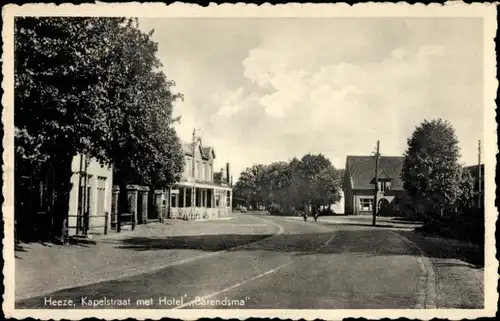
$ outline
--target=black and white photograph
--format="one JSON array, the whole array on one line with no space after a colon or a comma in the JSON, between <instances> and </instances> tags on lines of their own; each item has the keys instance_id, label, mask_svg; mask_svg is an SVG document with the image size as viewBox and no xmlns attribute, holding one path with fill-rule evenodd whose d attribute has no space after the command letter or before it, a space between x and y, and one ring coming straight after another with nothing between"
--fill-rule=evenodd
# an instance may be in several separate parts
<instances>
[{"instance_id":1,"label":"black and white photograph","mask_svg":"<svg viewBox=\"0 0 500 321\"><path fill-rule=\"evenodd\" d=\"M498 261L495 257L495 177L497 145L495 101L497 87L495 51L496 7L490 4L421 6L406 4L313 5L218 5L106 4L5 6L3 10L3 51L4 205L4 311L8 317L49 319L99 317L104 319L223 318L273 317L298 320L337 320L345 317L430 319L436 317L455 319L494 316L497 310Z\"/></svg>"}]
</instances>

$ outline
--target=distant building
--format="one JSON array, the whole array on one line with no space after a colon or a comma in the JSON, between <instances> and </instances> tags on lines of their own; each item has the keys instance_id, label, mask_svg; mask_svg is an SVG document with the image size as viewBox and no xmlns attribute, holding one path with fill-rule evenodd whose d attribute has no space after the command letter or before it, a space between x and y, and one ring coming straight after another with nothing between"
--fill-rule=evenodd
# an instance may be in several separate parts
<instances>
[{"instance_id":1,"label":"distant building","mask_svg":"<svg viewBox=\"0 0 500 321\"><path fill-rule=\"evenodd\" d=\"M350 215L365 215L373 213L375 180L375 156L347 156L343 184L344 194L345 214ZM379 160L378 187L379 190L377 198L377 213L382 214L386 211L392 210L399 211L399 201L404 195L403 183L400 177L403 165L404 157L381 156Z\"/></svg>"},{"instance_id":2,"label":"distant building","mask_svg":"<svg viewBox=\"0 0 500 321\"><path fill-rule=\"evenodd\" d=\"M465 167L465 170L469 171L473 178L475 183L474 184L474 192L475 194L479 193L479 186L481 186L481 202L482 202L481 206L484 206L484 186L485 188L484 181L484 164L481 164L480 167L476 165ZM477 197L474 201L474 207L478 207L478 200ZM481 171L481 178L479 178L479 167Z\"/></svg>"},{"instance_id":3,"label":"distant building","mask_svg":"<svg viewBox=\"0 0 500 321\"><path fill-rule=\"evenodd\" d=\"M232 188L229 162L219 171L214 170L216 154L214 148L209 146L204 146L200 143L196 144L193 152L193 143L183 143L183 149L185 160L185 167L180 181L173 186L170 201L170 217L175 218L188 216L193 219L197 219L223 217L230 214L232 210Z\"/></svg>"}]
</instances>

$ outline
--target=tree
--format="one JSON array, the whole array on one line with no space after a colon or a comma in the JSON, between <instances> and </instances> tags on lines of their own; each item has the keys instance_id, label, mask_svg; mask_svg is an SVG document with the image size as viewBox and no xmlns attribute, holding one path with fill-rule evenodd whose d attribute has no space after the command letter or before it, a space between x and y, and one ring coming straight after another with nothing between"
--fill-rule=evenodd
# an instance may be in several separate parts
<instances>
[{"instance_id":1,"label":"tree","mask_svg":"<svg viewBox=\"0 0 500 321\"><path fill-rule=\"evenodd\" d=\"M408 140L408 147L405 153L402 175L405 189L414 200L424 205L436 214L441 212L445 207L454 205L460 195L461 174L462 172L458 160L460 156L459 151L458 141L453 128L450 123L441 119L428 121L426 120L415 129L412 135Z\"/></svg>"},{"instance_id":2,"label":"tree","mask_svg":"<svg viewBox=\"0 0 500 321\"><path fill-rule=\"evenodd\" d=\"M341 200L340 190L341 192L342 175L343 175L342 171L338 171L334 166L328 166L321 171L317 177L315 184L316 195L317 195L316 203L320 205L330 205L337 202Z\"/></svg>"},{"instance_id":3,"label":"tree","mask_svg":"<svg viewBox=\"0 0 500 321\"><path fill-rule=\"evenodd\" d=\"M293 208L302 208L312 204L316 206L332 204L340 200L340 195L342 172L334 168L329 160L321 154L317 155L307 154L300 159L294 158L288 162L275 162L268 165L254 165L246 169L240 176L234 190L235 197L246 200L247 204L265 204L269 206L278 207L280 211L284 209L289 210Z\"/></svg>"},{"instance_id":4,"label":"tree","mask_svg":"<svg viewBox=\"0 0 500 321\"><path fill-rule=\"evenodd\" d=\"M156 57L157 45L151 39L152 32L146 34L140 31L136 20L119 18L22 17L15 20L15 137L16 157L37 162L44 162L56 170L54 218L56 236L62 236L68 212L72 158L80 152L98 160L101 164L114 165L118 172L141 178L150 183L163 184L170 182L179 176L183 163L180 142L172 126L172 103L183 96L171 92L171 87L175 85L159 69L162 65ZM119 184L123 186L126 182L123 175L118 175Z\"/></svg>"},{"instance_id":5,"label":"tree","mask_svg":"<svg viewBox=\"0 0 500 321\"><path fill-rule=\"evenodd\" d=\"M462 168L460 184L460 195L457 200L457 206L460 210L464 211L471 210L474 206L478 197L478 193L475 189L475 180L470 171L465 168Z\"/></svg>"},{"instance_id":6,"label":"tree","mask_svg":"<svg viewBox=\"0 0 500 321\"><path fill-rule=\"evenodd\" d=\"M324 171L332 166L330 161L326 157L321 154L318 155L306 154L301 159L298 171L299 180L302 182L301 191L301 198L304 205L309 205L311 204L317 207L324 204L326 190L325 192L322 185L323 181L320 179L326 172Z\"/></svg>"},{"instance_id":7,"label":"tree","mask_svg":"<svg viewBox=\"0 0 500 321\"><path fill-rule=\"evenodd\" d=\"M264 171L264 165L258 164L245 169L241 174L234 188L234 197L244 200L247 205L256 206L262 201L262 188L261 184L262 180L262 176Z\"/></svg>"},{"instance_id":8,"label":"tree","mask_svg":"<svg viewBox=\"0 0 500 321\"><path fill-rule=\"evenodd\" d=\"M270 202L273 204L278 206L280 211L284 209L282 208L287 205L286 203L287 195L292 175L289 164L286 162L276 162L271 164L266 168L268 169L267 174L269 180L269 184Z\"/></svg>"}]
</instances>

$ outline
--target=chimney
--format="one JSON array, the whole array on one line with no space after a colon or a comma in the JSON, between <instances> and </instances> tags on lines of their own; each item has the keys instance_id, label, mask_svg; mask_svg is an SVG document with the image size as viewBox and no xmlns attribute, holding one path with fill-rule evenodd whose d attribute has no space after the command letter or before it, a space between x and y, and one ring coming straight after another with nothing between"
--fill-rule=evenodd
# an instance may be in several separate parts
<instances>
[{"instance_id":1,"label":"chimney","mask_svg":"<svg viewBox=\"0 0 500 321\"><path fill-rule=\"evenodd\" d=\"M221 181L225 181L226 177L226 174L224 168L221 168L221 178L220 176Z\"/></svg>"},{"instance_id":2,"label":"chimney","mask_svg":"<svg viewBox=\"0 0 500 321\"><path fill-rule=\"evenodd\" d=\"M226 163L226 169L227 181L229 185L230 183L230 167L229 163Z\"/></svg>"}]
</instances>

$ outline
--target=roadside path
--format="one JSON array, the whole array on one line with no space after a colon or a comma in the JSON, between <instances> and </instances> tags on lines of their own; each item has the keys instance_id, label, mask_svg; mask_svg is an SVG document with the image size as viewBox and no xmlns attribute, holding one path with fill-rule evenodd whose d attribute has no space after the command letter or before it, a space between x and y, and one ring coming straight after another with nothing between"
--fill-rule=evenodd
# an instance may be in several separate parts
<instances>
[{"instance_id":1,"label":"roadside path","mask_svg":"<svg viewBox=\"0 0 500 321\"><path fill-rule=\"evenodd\" d=\"M140 226L133 231L125 231L104 236L98 236L92 239L92 244L85 243L61 246L62 245L34 243L20 245L20 250L15 252L15 296L17 300L45 294L66 288L86 285L145 273L215 255L219 252L237 246L260 240L279 232L279 227L248 215L235 214L230 220L202 221L171 221ZM147 249L157 249L152 251Z\"/></svg>"}]
</instances>

